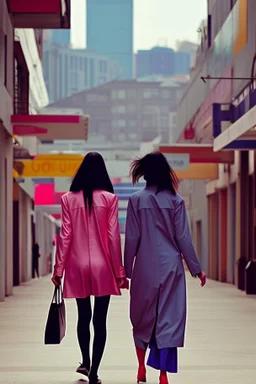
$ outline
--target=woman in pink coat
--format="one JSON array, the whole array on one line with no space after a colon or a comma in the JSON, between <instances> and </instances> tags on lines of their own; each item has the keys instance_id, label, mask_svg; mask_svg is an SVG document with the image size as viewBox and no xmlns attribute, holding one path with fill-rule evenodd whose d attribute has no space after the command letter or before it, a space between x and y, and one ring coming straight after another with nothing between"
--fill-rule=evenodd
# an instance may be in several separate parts
<instances>
[{"instance_id":1,"label":"woman in pink coat","mask_svg":"<svg viewBox=\"0 0 256 384\"><path fill-rule=\"evenodd\" d=\"M122 262L120 237L118 217L118 199L113 193L113 187L106 169L104 161L101 155L97 153L88 153L85 157L71 184L70 192L64 195L61 200L62 214L62 225L57 246L56 259L52 280L55 285L59 285L65 271L64 288L64 298L75 298L77 303L78 317L77 333L83 361L76 371L89 377L89 384L102 383L98 377L98 370L104 350L106 341L106 320L111 295L121 295L120 288L126 287L126 276ZM90 325L92 313L90 296L95 296L95 301L93 317L94 337L92 362L90 358Z\"/></svg>"}]
</instances>

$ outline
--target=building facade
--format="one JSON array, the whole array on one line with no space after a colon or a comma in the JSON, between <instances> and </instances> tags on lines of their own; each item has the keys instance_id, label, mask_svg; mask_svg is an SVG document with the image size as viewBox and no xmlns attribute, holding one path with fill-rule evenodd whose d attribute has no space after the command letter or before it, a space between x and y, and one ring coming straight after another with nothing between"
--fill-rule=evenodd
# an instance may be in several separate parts
<instances>
[{"instance_id":1,"label":"building facade","mask_svg":"<svg viewBox=\"0 0 256 384\"><path fill-rule=\"evenodd\" d=\"M168 76L172 76L177 74L181 75L185 75L189 74L191 63L191 56L189 52L185 51L176 51L170 48L164 47L155 47L150 50L139 50L136 56L136 78L154 75Z\"/></svg>"},{"instance_id":2,"label":"building facade","mask_svg":"<svg viewBox=\"0 0 256 384\"><path fill-rule=\"evenodd\" d=\"M246 293L251 293L252 282L256 279L255 273L250 273L256 254L256 144L255 119L256 101L255 79L256 57L255 19L256 3L252 0L239 0L231 2L216 1L208 1L208 23L207 34L203 36L195 67L191 73L191 78L180 104L178 115L178 123L175 140L188 145L192 143L212 145L214 156L228 153L234 159L230 165L221 161L218 165L218 175L215 180L203 182L200 187L197 181L197 193L190 193L195 220L192 218L194 237L199 243L198 248L204 249L203 260L210 278L225 282L236 284L240 289L246 289ZM208 75L219 79L210 79L203 83L200 77ZM207 249L201 243L207 238ZM198 226L197 221L208 224Z\"/></svg>"},{"instance_id":3,"label":"building facade","mask_svg":"<svg viewBox=\"0 0 256 384\"><path fill-rule=\"evenodd\" d=\"M121 78L125 79L129 79L133 78L133 0L115 0L107 3L105 0L87 0L87 16L86 25L87 31L86 35L87 41L87 49L100 55L105 56L119 64L121 69Z\"/></svg>"},{"instance_id":4,"label":"building facade","mask_svg":"<svg viewBox=\"0 0 256 384\"><path fill-rule=\"evenodd\" d=\"M31 10L36 17L31 19L31 14L27 12L27 5L24 1L14 2L8 2L4 0L0 2L0 131L0 242L0 301L12 294L13 286L18 285L32 278L32 254L31 249L34 241L43 239L41 234L36 239L36 224L34 219L33 192L24 189L22 174L23 165L22 161L31 157L30 152L36 154L36 139L33 134L23 136L20 127L14 121L23 121L30 113L34 115L44 106L48 103L48 97L44 81L41 62L42 46L42 37L40 31L42 27L54 28L68 27L68 16L64 9L68 9L68 0L59 4L59 13L52 15L46 4L31 3ZM45 255L43 251L41 263L41 271L45 274ZM44 11L53 17L44 21ZM47 215L44 220L48 221ZM29 127L25 126L25 130Z\"/></svg>"},{"instance_id":5,"label":"building facade","mask_svg":"<svg viewBox=\"0 0 256 384\"><path fill-rule=\"evenodd\" d=\"M53 108L77 108L81 110L86 114L90 116L90 137L102 137L104 143L138 143L154 140L156 136L161 136L164 143L169 142L170 122L170 112L176 108L181 95L181 85L178 83L165 84L164 82L127 80L125 81L120 80L111 82L102 86L79 93L53 104L48 107Z\"/></svg>"},{"instance_id":6,"label":"building facade","mask_svg":"<svg viewBox=\"0 0 256 384\"><path fill-rule=\"evenodd\" d=\"M96 87L100 85L119 78L121 71L120 67L117 63L105 56L101 56L90 51L82 49L73 49L56 44L46 43L44 46L43 62L44 76L49 96L50 102L52 103L86 89Z\"/></svg>"}]
</instances>

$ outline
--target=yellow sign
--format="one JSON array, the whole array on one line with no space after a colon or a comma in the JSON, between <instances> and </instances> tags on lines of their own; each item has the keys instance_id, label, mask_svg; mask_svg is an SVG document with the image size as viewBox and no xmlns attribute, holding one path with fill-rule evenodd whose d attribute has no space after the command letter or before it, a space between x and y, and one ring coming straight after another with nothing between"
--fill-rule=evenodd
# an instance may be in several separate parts
<instances>
[{"instance_id":1,"label":"yellow sign","mask_svg":"<svg viewBox=\"0 0 256 384\"><path fill-rule=\"evenodd\" d=\"M248 35L248 0L239 0L234 7L233 14L234 25L233 28L233 34L235 38L233 45L233 57L234 57L244 48L247 43Z\"/></svg>"},{"instance_id":2,"label":"yellow sign","mask_svg":"<svg viewBox=\"0 0 256 384\"><path fill-rule=\"evenodd\" d=\"M31 178L65 177L72 177L75 173L83 160L83 156L77 155L38 155L35 160L23 160L24 168L22 176L26 179L26 177Z\"/></svg>"},{"instance_id":3,"label":"yellow sign","mask_svg":"<svg viewBox=\"0 0 256 384\"><path fill-rule=\"evenodd\" d=\"M66 177L72 177L75 173L79 167L84 157L80 155L38 155L35 160L23 160L22 162L24 166L22 177L27 178L43 178ZM201 163L190 163L188 169L184 170L179 170L175 171L177 175L180 180L188 179L193 180L214 180L218 179L218 164L214 164L210 163L209 164Z\"/></svg>"},{"instance_id":4,"label":"yellow sign","mask_svg":"<svg viewBox=\"0 0 256 384\"><path fill-rule=\"evenodd\" d=\"M184 170L179 170L175 171L175 172L177 176L180 180L214 180L218 179L218 164L214 164L210 163L209 164L199 163L190 163L188 169Z\"/></svg>"}]
</instances>

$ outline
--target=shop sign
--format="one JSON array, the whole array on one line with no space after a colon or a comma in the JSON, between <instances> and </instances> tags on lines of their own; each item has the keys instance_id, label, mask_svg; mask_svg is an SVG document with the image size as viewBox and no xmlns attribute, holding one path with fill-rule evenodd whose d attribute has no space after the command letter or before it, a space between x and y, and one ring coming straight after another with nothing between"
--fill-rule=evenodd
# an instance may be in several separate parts
<instances>
[{"instance_id":1,"label":"shop sign","mask_svg":"<svg viewBox=\"0 0 256 384\"><path fill-rule=\"evenodd\" d=\"M64 177L72 177L80 166L82 159L80 158L78 159L73 159L67 160L69 159L39 160L34 160L30 161L26 160L23 161L24 167L23 173L23 177L39 178Z\"/></svg>"},{"instance_id":2,"label":"shop sign","mask_svg":"<svg viewBox=\"0 0 256 384\"><path fill-rule=\"evenodd\" d=\"M167 160L172 168L172 169L177 170L184 170L188 169L190 160L190 155L188 154L167 154L169 155L165 155L167 159Z\"/></svg>"}]
</instances>

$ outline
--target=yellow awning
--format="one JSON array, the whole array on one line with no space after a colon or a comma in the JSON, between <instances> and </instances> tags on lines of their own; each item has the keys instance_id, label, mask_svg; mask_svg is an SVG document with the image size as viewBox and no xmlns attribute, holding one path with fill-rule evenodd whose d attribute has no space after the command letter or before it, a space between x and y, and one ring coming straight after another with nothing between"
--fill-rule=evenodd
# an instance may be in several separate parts
<instances>
[{"instance_id":1,"label":"yellow awning","mask_svg":"<svg viewBox=\"0 0 256 384\"><path fill-rule=\"evenodd\" d=\"M176 170L175 172L177 176L180 180L214 180L218 179L218 164L214 164L210 163L209 164L195 163L190 163L188 169L184 170Z\"/></svg>"}]
</instances>

